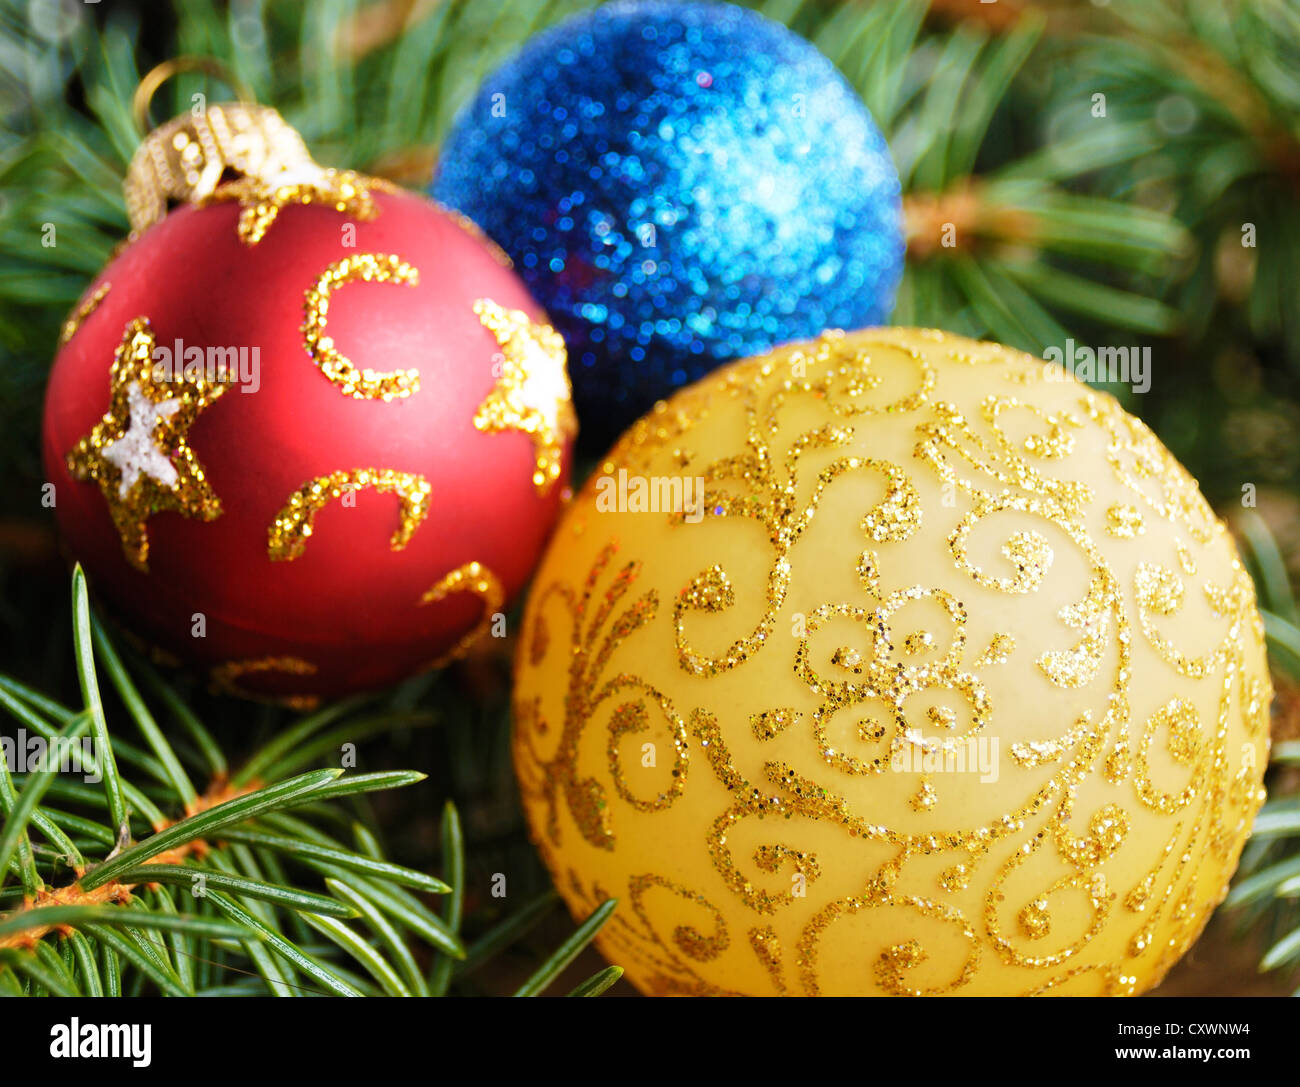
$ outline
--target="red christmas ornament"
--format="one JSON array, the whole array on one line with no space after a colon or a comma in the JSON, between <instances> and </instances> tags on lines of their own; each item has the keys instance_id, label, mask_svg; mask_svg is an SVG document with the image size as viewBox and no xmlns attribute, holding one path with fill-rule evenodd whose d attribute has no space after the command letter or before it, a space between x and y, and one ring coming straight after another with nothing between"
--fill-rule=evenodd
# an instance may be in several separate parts
<instances>
[{"instance_id":1,"label":"red christmas ornament","mask_svg":"<svg viewBox=\"0 0 1300 1087\"><path fill-rule=\"evenodd\" d=\"M486 629L527 580L557 514L567 480L574 427L562 343L499 251L464 220L422 198L351 172L321 169L274 111L242 103L176 119L148 136L127 177L133 237L97 278L67 324L47 389L43 454L64 539L109 610L149 645L207 668L216 684L234 692L303 700L385 685L455 655Z\"/></svg>"}]
</instances>

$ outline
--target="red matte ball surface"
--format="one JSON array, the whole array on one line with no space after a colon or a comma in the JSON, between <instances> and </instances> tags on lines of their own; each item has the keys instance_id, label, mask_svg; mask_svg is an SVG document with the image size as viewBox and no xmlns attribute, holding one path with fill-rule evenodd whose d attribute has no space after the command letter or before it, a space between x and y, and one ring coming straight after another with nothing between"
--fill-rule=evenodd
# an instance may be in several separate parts
<instances>
[{"instance_id":1,"label":"red matte ball surface","mask_svg":"<svg viewBox=\"0 0 1300 1087\"><path fill-rule=\"evenodd\" d=\"M454 653L523 587L542 549L566 487L573 426L559 342L503 257L467 225L422 197L376 191L374 218L359 219L318 204L285 206L254 245L240 239L236 202L180 207L124 248L91 286L67 329L48 386L44 423L44 467L55 488L57 518L71 556L82 563L96 594L128 628L156 649L210 669L220 686L272 697L330 695L392 683ZM172 369L173 382L159 366L179 340L190 358L225 358L232 379L234 356L207 349L246 349L244 372L255 380L197 384L214 371ZM377 396L381 375L417 370L418 392ZM150 380L116 357L129 352L132 327L154 363ZM325 481L308 528L292 498L315 480ZM331 266L353 272L336 276L321 305L318 286ZM316 291L317 344L309 350L311 291ZM362 276L365 269L401 267L405 276ZM122 525L139 521L148 550L141 562L139 533ZM375 483L406 479L406 495ZM374 396L355 396L369 372Z\"/></svg>"}]
</instances>

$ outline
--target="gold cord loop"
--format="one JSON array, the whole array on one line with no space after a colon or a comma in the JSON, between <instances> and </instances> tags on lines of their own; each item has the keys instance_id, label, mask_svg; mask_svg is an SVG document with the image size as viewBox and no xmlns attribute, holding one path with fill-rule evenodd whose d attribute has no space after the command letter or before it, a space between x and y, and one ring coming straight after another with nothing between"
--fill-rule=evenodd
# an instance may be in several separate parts
<instances>
[{"instance_id":1,"label":"gold cord loop","mask_svg":"<svg viewBox=\"0 0 1300 1087\"><path fill-rule=\"evenodd\" d=\"M256 98L249 86L222 63L214 58L200 55L183 55L159 63L145 74L134 92L131 109L133 121L143 136L150 131L149 108L153 97L162 84L175 76L190 72L202 72L227 84L235 93L237 100L244 103L256 103Z\"/></svg>"}]
</instances>

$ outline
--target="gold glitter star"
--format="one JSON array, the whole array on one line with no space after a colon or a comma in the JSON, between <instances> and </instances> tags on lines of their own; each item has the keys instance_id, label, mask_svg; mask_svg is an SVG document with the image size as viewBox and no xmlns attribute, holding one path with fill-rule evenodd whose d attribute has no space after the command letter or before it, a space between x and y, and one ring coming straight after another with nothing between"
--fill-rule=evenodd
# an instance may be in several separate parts
<instances>
[{"instance_id":1,"label":"gold glitter star","mask_svg":"<svg viewBox=\"0 0 1300 1087\"><path fill-rule=\"evenodd\" d=\"M199 413L225 392L225 385L201 377L168 379L167 374L156 375L153 361L154 337L147 318L140 317L128 323L110 371L111 406L101 421L67 454L66 463L74 479L99 483L129 562L140 570L147 570L149 543L145 524L150 516L168 510L204 520L213 520L221 514L220 501L207 482L201 464L184 438Z\"/></svg>"},{"instance_id":2,"label":"gold glitter star","mask_svg":"<svg viewBox=\"0 0 1300 1087\"><path fill-rule=\"evenodd\" d=\"M373 219L377 212L372 196L372 191L392 191L392 186L380 180L350 171L319 167L312 163L305 163L268 178L249 176L220 185L212 194L202 200L202 204L229 201L237 201L241 208L237 230L240 240L249 247L258 243L274 223L281 209L297 204L316 204L330 207L354 219L363 221Z\"/></svg>"},{"instance_id":3,"label":"gold glitter star","mask_svg":"<svg viewBox=\"0 0 1300 1087\"><path fill-rule=\"evenodd\" d=\"M565 363L566 358L563 340L551 326L535 324L524 312L508 310L489 300L481 298L473 307L482 324L492 333L503 351L502 371L493 390L476 411L473 425L482 432L520 430L532 436L535 453L534 484L540 493L547 493L561 474L564 442L574 436L577 428Z\"/></svg>"}]
</instances>

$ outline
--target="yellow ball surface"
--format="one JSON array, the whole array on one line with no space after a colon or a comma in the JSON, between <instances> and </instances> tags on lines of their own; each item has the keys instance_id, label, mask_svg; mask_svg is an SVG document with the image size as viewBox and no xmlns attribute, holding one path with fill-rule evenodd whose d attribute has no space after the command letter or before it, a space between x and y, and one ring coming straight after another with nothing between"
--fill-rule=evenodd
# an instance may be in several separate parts
<instances>
[{"instance_id":1,"label":"yellow ball surface","mask_svg":"<svg viewBox=\"0 0 1300 1087\"><path fill-rule=\"evenodd\" d=\"M1254 592L1227 533L1187 473L1143 424L1057 367L995 345L925 330L876 329L824 337L730 365L658 407L622 438L568 509L535 581L522 626L515 692L514 759L533 836L575 916L615 896L620 903L598 944L643 992L655 994L1135 994L1155 985L1194 940L1225 891L1262 796L1271 691Z\"/></svg>"}]
</instances>

